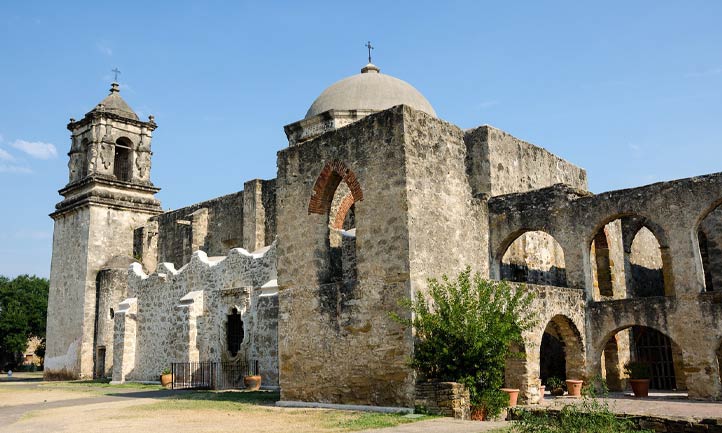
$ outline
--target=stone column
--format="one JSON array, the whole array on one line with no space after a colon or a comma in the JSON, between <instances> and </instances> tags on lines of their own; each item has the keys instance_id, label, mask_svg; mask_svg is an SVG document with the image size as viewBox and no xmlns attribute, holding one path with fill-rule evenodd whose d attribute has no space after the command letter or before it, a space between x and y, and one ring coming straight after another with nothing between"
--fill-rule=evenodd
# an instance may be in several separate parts
<instances>
[{"instance_id":1,"label":"stone column","mask_svg":"<svg viewBox=\"0 0 722 433\"><path fill-rule=\"evenodd\" d=\"M255 179L244 183L243 200L243 246L247 251L252 252L264 246L265 244L265 210L262 199L262 180Z\"/></svg>"}]
</instances>

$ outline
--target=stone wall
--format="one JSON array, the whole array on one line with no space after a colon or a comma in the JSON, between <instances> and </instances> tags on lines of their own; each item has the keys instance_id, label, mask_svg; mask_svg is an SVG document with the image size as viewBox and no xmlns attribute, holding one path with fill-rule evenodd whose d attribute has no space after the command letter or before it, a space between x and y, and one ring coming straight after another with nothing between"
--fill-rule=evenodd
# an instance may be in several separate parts
<instances>
[{"instance_id":1,"label":"stone wall","mask_svg":"<svg viewBox=\"0 0 722 433\"><path fill-rule=\"evenodd\" d=\"M699 231L702 234L697 236L701 241L705 243L703 253L703 263L705 275L705 286L707 291L718 290L722 290L722 206L718 206L705 217L700 224Z\"/></svg>"},{"instance_id":2,"label":"stone wall","mask_svg":"<svg viewBox=\"0 0 722 433\"><path fill-rule=\"evenodd\" d=\"M93 378L95 350L96 279L98 273L114 257L130 257L133 249L133 228L144 224L154 213L101 206L91 206L74 209L56 216L48 309L46 367L45 376L49 378Z\"/></svg>"},{"instance_id":3,"label":"stone wall","mask_svg":"<svg viewBox=\"0 0 722 433\"><path fill-rule=\"evenodd\" d=\"M193 252L201 250L211 257L227 255L229 249L242 247L250 252L271 244L275 239L276 223L275 180L265 180L255 179L245 183L243 191L223 196L164 213L154 218L147 224L136 229L134 251L135 256L141 259L146 271L152 272L157 264L162 262L173 263L175 267L179 268L189 262Z\"/></svg>"},{"instance_id":4,"label":"stone wall","mask_svg":"<svg viewBox=\"0 0 722 433\"><path fill-rule=\"evenodd\" d=\"M416 384L415 404L415 408L423 413L452 417L456 419L466 420L470 419L470 396L469 391L463 384L452 382L422 382Z\"/></svg>"},{"instance_id":5,"label":"stone wall","mask_svg":"<svg viewBox=\"0 0 722 433\"><path fill-rule=\"evenodd\" d=\"M129 275L130 292L136 296L130 303L137 303L135 343L132 336L124 334L126 317L119 316L116 320L116 344L135 345L133 366L124 365L114 366L114 380L157 380L159 373L173 362L234 362L247 358L253 361L258 360L264 386L278 386L277 338L276 249L273 245L252 255L242 249L232 249L227 257L210 258L202 251L195 252L189 264L178 270L168 263L162 263L156 272L150 275L144 274L139 264L135 264ZM227 349L226 320L234 308L240 313L244 326L244 336L240 351L234 357Z\"/></svg>"},{"instance_id":6,"label":"stone wall","mask_svg":"<svg viewBox=\"0 0 722 433\"><path fill-rule=\"evenodd\" d=\"M122 258L118 257L110 262L106 268L99 272L96 281L96 287L98 298L96 315L95 348L94 361L95 367L94 376L100 378L112 376L113 353L114 343L114 316L119 304L128 297L128 284L127 277L128 269L133 260L128 257Z\"/></svg>"},{"instance_id":7,"label":"stone wall","mask_svg":"<svg viewBox=\"0 0 722 433\"><path fill-rule=\"evenodd\" d=\"M483 200L473 197L465 169L467 154L463 132L456 126L433 117L423 112L405 108L403 112L404 130L405 175L409 245L409 268L412 293L426 290L428 277L440 278L442 274L455 275L469 265L483 276L488 276L488 235L486 205Z\"/></svg>"},{"instance_id":8,"label":"stone wall","mask_svg":"<svg viewBox=\"0 0 722 433\"><path fill-rule=\"evenodd\" d=\"M685 373L680 382L686 382L691 398L711 398L720 395L719 368L715 351L722 338L718 330L722 329L720 304L705 291L702 261L695 235L700 221L722 196L722 173L693 178L655 184L643 187L594 195L563 186L558 186L525 193L492 198L489 203L493 268L498 273L498 260L510 241L522 230L543 228L556 238L564 249L569 285L586 291L588 303L594 300L594 289L588 249L596 233L610 221L623 218L622 229L626 231L624 218L635 217L637 226L635 233L643 226L648 228L659 243L663 270L665 296L621 299L597 302L587 306L586 334L587 371L590 376L601 372L601 355L610 338L620 331L636 325L646 326L662 333L672 339L682 365L674 369ZM633 248L624 235L625 254Z\"/></svg>"},{"instance_id":9,"label":"stone wall","mask_svg":"<svg viewBox=\"0 0 722 433\"><path fill-rule=\"evenodd\" d=\"M531 190L550 186L560 182L582 190L587 190L586 171L574 165L540 147L516 138L505 132L490 126L485 125L465 131L464 138L468 149L467 170L473 195L483 194L494 196Z\"/></svg>"},{"instance_id":10,"label":"stone wall","mask_svg":"<svg viewBox=\"0 0 722 433\"><path fill-rule=\"evenodd\" d=\"M406 407L414 407L414 376L407 363L411 349L411 334L390 318L390 312L401 312L397 301L409 295L409 245L405 167L405 140L403 134L407 109L398 107L364 118L352 124L278 152L277 203L279 310L279 357L282 400ZM353 284L326 283L330 269L328 208L338 181L347 182L356 199L355 210L357 281ZM312 202L315 185L320 195Z\"/></svg>"}]
</instances>

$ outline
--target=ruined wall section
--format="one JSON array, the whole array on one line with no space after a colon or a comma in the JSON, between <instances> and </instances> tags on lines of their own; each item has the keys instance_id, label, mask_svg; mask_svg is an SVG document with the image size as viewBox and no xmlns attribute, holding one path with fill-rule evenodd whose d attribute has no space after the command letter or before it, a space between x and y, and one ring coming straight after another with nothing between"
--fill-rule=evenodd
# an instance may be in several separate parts
<instances>
[{"instance_id":1,"label":"ruined wall section","mask_svg":"<svg viewBox=\"0 0 722 433\"><path fill-rule=\"evenodd\" d=\"M330 403L414 407L414 376L407 363L412 349L411 334L391 319L389 313L401 312L397 301L409 295L409 249L404 150L406 145L403 135L405 110L401 107L395 107L281 151L278 155L277 200L279 308L279 347L281 399L285 401L310 401ZM329 268L328 214L308 213L314 186L326 164L339 161L354 172L364 198L355 204L357 280L355 284L322 284Z\"/></svg>"},{"instance_id":2,"label":"ruined wall section","mask_svg":"<svg viewBox=\"0 0 722 433\"><path fill-rule=\"evenodd\" d=\"M114 377L114 380L156 380L161 371L173 362L234 362L247 359L258 362L264 385L273 387L278 385L277 327L276 249L274 244L253 254L241 249L233 249L225 258L210 258L202 251L195 252L189 264L178 270L168 263L161 264L157 272L147 277L137 264L129 274L130 288L137 298L137 343L133 368L118 366L114 371L130 371L124 379ZM228 351L226 329L227 317L235 307L240 314L244 325L244 337L241 349L235 356ZM116 339L124 340L124 335L116 335Z\"/></svg>"},{"instance_id":3,"label":"ruined wall section","mask_svg":"<svg viewBox=\"0 0 722 433\"><path fill-rule=\"evenodd\" d=\"M188 263L193 252L192 245L193 229L206 231L203 241L197 248L205 252L210 256L223 256L232 248L242 247L243 239L243 191L231 194L158 215L154 220L158 222L157 263L172 263L178 268ZM199 226L193 227L192 214L203 209L207 210L208 214L207 223L204 227Z\"/></svg>"},{"instance_id":4,"label":"ruined wall section","mask_svg":"<svg viewBox=\"0 0 722 433\"><path fill-rule=\"evenodd\" d=\"M722 206L718 206L717 208L707 215L701 223L699 229L704 235L704 240L706 240L706 247L703 253L703 262L705 277L706 291L722 291Z\"/></svg>"},{"instance_id":5,"label":"ruined wall section","mask_svg":"<svg viewBox=\"0 0 722 433\"><path fill-rule=\"evenodd\" d=\"M164 213L154 218L147 224L137 229L135 235L134 255L143 262L145 271L150 272L154 271L157 263L168 262L179 268L188 263L193 253L200 250L211 256L225 256L231 248L243 248L249 251L254 251L274 243L276 228L275 179L269 180L254 179L245 183L243 191L223 196Z\"/></svg>"},{"instance_id":6,"label":"ruined wall section","mask_svg":"<svg viewBox=\"0 0 722 433\"><path fill-rule=\"evenodd\" d=\"M468 149L467 172L473 195L486 194L490 196L522 192L550 186L559 183L563 183L580 190L587 190L587 179L585 170L555 155L543 148L521 140L503 131L490 126L486 125L465 131L464 138Z\"/></svg>"},{"instance_id":7,"label":"ruined wall section","mask_svg":"<svg viewBox=\"0 0 722 433\"><path fill-rule=\"evenodd\" d=\"M408 215L410 273L412 292L419 290L425 291L428 277L439 278L442 274L455 275L468 265L483 276L488 278L488 220L485 201L473 197L465 170L467 151L462 130L455 126L413 109L404 108L404 124L406 188Z\"/></svg>"},{"instance_id":8,"label":"ruined wall section","mask_svg":"<svg viewBox=\"0 0 722 433\"><path fill-rule=\"evenodd\" d=\"M94 376L97 378L110 377L112 373L114 340L114 317L120 303L128 297L128 281L127 274L132 258L116 258L109 266L98 273L96 289L98 293L95 339L95 350L94 359L95 369Z\"/></svg>"}]
</instances>

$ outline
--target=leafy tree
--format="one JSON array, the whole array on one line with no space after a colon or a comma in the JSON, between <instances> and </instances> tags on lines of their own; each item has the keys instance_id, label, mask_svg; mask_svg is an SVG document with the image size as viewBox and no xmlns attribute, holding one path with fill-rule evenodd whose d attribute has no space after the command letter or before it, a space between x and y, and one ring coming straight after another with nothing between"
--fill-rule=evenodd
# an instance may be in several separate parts
<instances>
[{"instance_id":1,"label":"leafy tree","mask_svg":"<svg viewBox=\"0 0 722 433\"><path fill-rule=\"evenodd\" d=\"M490 416L496 416L509 400L498 390L503 386L505 361L509 356L522 356L511 352L510 347L513 343L523 344L522 333L534 325L534 316L529 308L533 298L531 293L521 288L514 287L505 282L495 282L482 279L478 273L471 277L471 268L467 267L453 280L444 275L441 280L430 279L428 294L417 293L415 298L402 301L403 305L412 310L412 319L406 319L395 316L396 320L415 328L417 340L411 365L424 377L444 381L463 382L470 390L472 405L484 407Z\"/></svg>"},{"instance_id":2,"label":"leafy tree","mask_svg":"<svg viewBox=\"0 0 722 433\"><path fill-rule=\"evenodd\" d=\"M45 334L49 283L47 279L41 278L35 276L21 275L12 280L0 276L0 358L15 361L18 355L26 349L29 337L45 338Z\"/></svg>"}]
</instances>

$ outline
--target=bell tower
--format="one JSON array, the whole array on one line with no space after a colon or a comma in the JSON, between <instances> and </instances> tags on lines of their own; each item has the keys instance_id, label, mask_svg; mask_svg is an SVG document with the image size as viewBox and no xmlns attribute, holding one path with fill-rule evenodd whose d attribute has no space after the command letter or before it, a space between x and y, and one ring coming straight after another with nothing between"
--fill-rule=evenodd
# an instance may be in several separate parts
<instances>
[{"instance_id":1,"label":"bell tower","mask_svg":"<svg viewBox=\"0 0 722 433\"><path fill-rule=\"evenodd\" d=\"M133 230L162 211L155 194L159 191L150 181L152 133L157 126L152 115L143 122L121 97L118 82L111 85L110 94L80 120L71 119L67 127L71 133L69 157L69 183L58 192L64 197L51 215L54 221L53 249L51 266L46 345L45 374L46 379L92 378L94 369L95 339L98 316L108 312L98 312L100 289L99 271L106 268L111 259L133 256Z\"/></svg>"}]
</instances>

